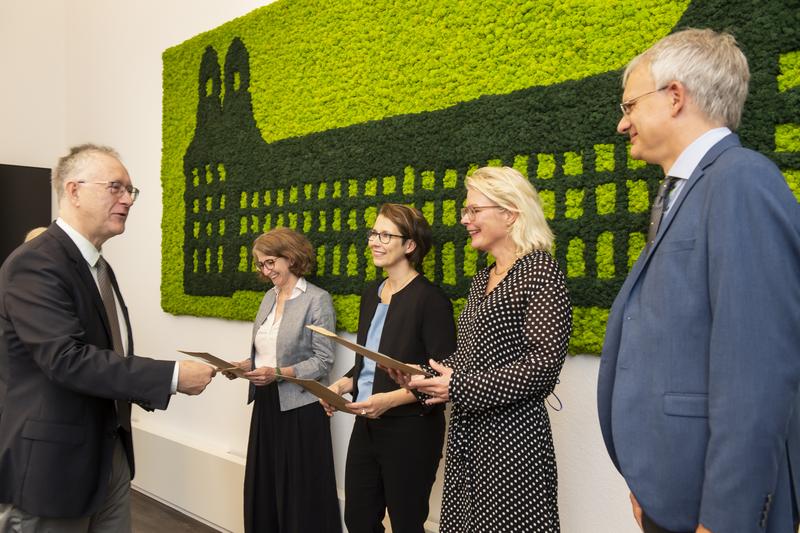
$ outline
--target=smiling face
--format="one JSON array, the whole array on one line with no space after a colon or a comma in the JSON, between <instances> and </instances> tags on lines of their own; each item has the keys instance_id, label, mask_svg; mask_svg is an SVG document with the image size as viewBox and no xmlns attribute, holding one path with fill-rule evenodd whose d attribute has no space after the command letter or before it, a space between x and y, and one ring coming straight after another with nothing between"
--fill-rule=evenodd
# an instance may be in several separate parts
<instances>
[{"instance_id":1,"label":"smiling face","mask_svg":"<svg viewBox=\"0 0 800 533\"><path fill-rule=\"evenodd\" d=\"M409 263L406 254L414 250L415 244L413 240L396 237L392 237L388 243L382 243L379 237L374 237L368 240L368 245L371 251L374 265L384 269L388 269L400 263ZM402 233L396 224L383 215L378 215L372 229L376 232L397 235L401 235Z\"/></svg>"},{"instance_id":2,"label":"smiling face","mask_svg":"<svg viewBox=\"0 0 800 533\"><path fill-rule=\"evenodd\" d=\"M263 264L268 263L260 268L262 275L267 278L281 291L285 289L293 289L299 278L293 274L290 269L291 263L287 258L273 255L264 254L255 249L253 252L256 262ZM271 268L267 265L272 264Z\"/></svg>"},{"instance_id":3,"label":"smiling face","mask_svg":"<svg viewBox=\"0 0 800 533\"><path fill-rule=\"evenodd\" d=\"M107 183L97 182L118 182L125 188L131 187L131 181L126 168L115 158L105 153L94 153L79 171L64 184L69 198L69 204L65 219L99 249L105 241L124 232L127 218L133 202L130 194L126 191L117 197L109 188Z\"/></svg>"},{"instance_id":4,"label":"smiling face","mask_svg":"<svg viewBox=\"0 0 800 533\"><path fill-rule=\"evenodd\" d=\"M466 214L461 218L461 222L465 227L471 238L470 244L473 248L490 252L501 246L507 246L510 241L508 237L508 229L511 222L510 215L506 210L494 208L477 208L473 220ZM492 206L498 205L480 192L472 188L467 188L466 202L465 207Z\"/></svg>"},{"instance_id":5,"label":"smiling face","mask_svg":"<svg viewBox=\"0 0 800 533\"><path fill-rule=\"evenodd\" d=\"M636 99L627 115L623 115L618 124L617 131L630 136L631 150L631 157L663 166L670 160L675 160L670 152L671 124L671 111L669 91L665 90L658 91L650 71L650 62L643 61L630 72L621 101L626 102Z\"/></svg>"}]
</instances>

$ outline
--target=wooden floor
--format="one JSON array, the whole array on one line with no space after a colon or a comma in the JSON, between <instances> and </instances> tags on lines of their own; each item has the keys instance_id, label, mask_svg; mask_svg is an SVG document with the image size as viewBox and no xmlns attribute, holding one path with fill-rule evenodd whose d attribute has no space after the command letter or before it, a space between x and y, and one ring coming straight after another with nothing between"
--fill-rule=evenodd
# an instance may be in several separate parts
<instances>
[{"instance_id":1,"label":"wooden floor","mask_svg":"<svg viewBox=\"0 0 800 533\"><path fill-rule=\"evenodd\" d=\"M178 511L159 502L135 490L131 490L132 533L148 533L159 532L179 533L183 532L200 533L216 533L216 530L183 514Z\"/></svg>"}]
</instances>

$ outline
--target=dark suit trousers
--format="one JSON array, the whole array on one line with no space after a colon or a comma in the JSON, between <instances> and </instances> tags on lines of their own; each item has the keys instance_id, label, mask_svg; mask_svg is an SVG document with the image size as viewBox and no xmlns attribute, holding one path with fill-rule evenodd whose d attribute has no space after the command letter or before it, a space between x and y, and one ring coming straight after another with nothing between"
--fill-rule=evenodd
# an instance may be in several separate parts
<instances>
[{"instance_id":1,"label":"dark suit trousers","mask_svg":"<svg viewBox=\"0 0 800 533\"><path fill-rule=\"evenodd\" d=\"M385 531L382 522L387 508L394 533L423 533L429 509L429 498L441 457L444 438L444 416L442 410L429 415L419 416L385 417L377 419L357 417L352 432L347 455L345 479L345 520L349 533L379 533Z\"/></svg>"},{"instance_id":2,"label":"dark suit trousers","mask_svg":"<svg viewBox=\"0 0 800 533\"><path fill-rule=\"evenodd\" d=\"M5 533L130 533L132 529L130 501L130 488L131 472L124 448L119 437L115 441L112 463L112 474L109 480L109 495L101 507L95 514L81 518L45 518L32 515L10 504L0 504L0 532Z\"/></svg>"}]
</instances>

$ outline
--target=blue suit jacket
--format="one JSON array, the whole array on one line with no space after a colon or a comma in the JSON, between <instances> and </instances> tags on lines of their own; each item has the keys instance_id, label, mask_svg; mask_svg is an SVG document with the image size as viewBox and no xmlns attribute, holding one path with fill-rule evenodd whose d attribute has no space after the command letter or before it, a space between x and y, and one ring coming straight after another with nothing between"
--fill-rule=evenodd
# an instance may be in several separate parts
<instances>
[{"instance_id":1,"label":"blue suit jacket","mask_svg":"<svg viewBox=\"0 0 800 533\"><path fill-rule=\"evenodd\" d=\"M602 432L609 454L647 514L662 526L671 530L692 530L701 523L716 533L789 532L798 506L791 494L800 495L800 227L800 208L775 165L758 153L742 148L734 134L718 142L704 157L664 219L652 249L640 255L610 310L598 381L598 408Z\"/></svg>"}]
</instances>

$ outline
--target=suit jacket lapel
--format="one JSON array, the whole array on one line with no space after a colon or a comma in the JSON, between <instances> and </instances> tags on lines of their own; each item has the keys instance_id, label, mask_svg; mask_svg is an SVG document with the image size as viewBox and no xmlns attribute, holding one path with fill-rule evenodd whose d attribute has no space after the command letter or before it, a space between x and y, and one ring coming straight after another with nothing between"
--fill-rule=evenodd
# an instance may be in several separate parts
<instances>
[{"instance_id":1,"label":"suit jacket lapel","mask_svg":"<svg viewBox=\"0 0 800 533\"><path fill-rule=\"evenodd\" d=\"M625 285L629 290L633 287L651 259L669 227L691 191L705 175L705 169L709 166L725 151L730 148L741 146L738 138L734 133L725 137L712 147L700 162L681 191L679 196L662 220L659 230L652 247L647 251L647 255L640 257L629 275L630 283L626 281Z\"/></svg>"},{"instance_id":2,"label":"suit jacket lapel","mask_svg":"<svg viewBox=\"0 0 800 533\"><path fill-rule=\"evenodd\" d=\"M54 222L49 229L52 234L62 246L71 260L78 276L83 284L84 290L90 294L101 321L106 331L109 341L112 338L109 324L104 305L96 283L89 269L88 264L78 248L69 236ZM116 289L116 281L113 282ZM128 329L130 333L130 327Z\"/></svg>"}]
</instances>

